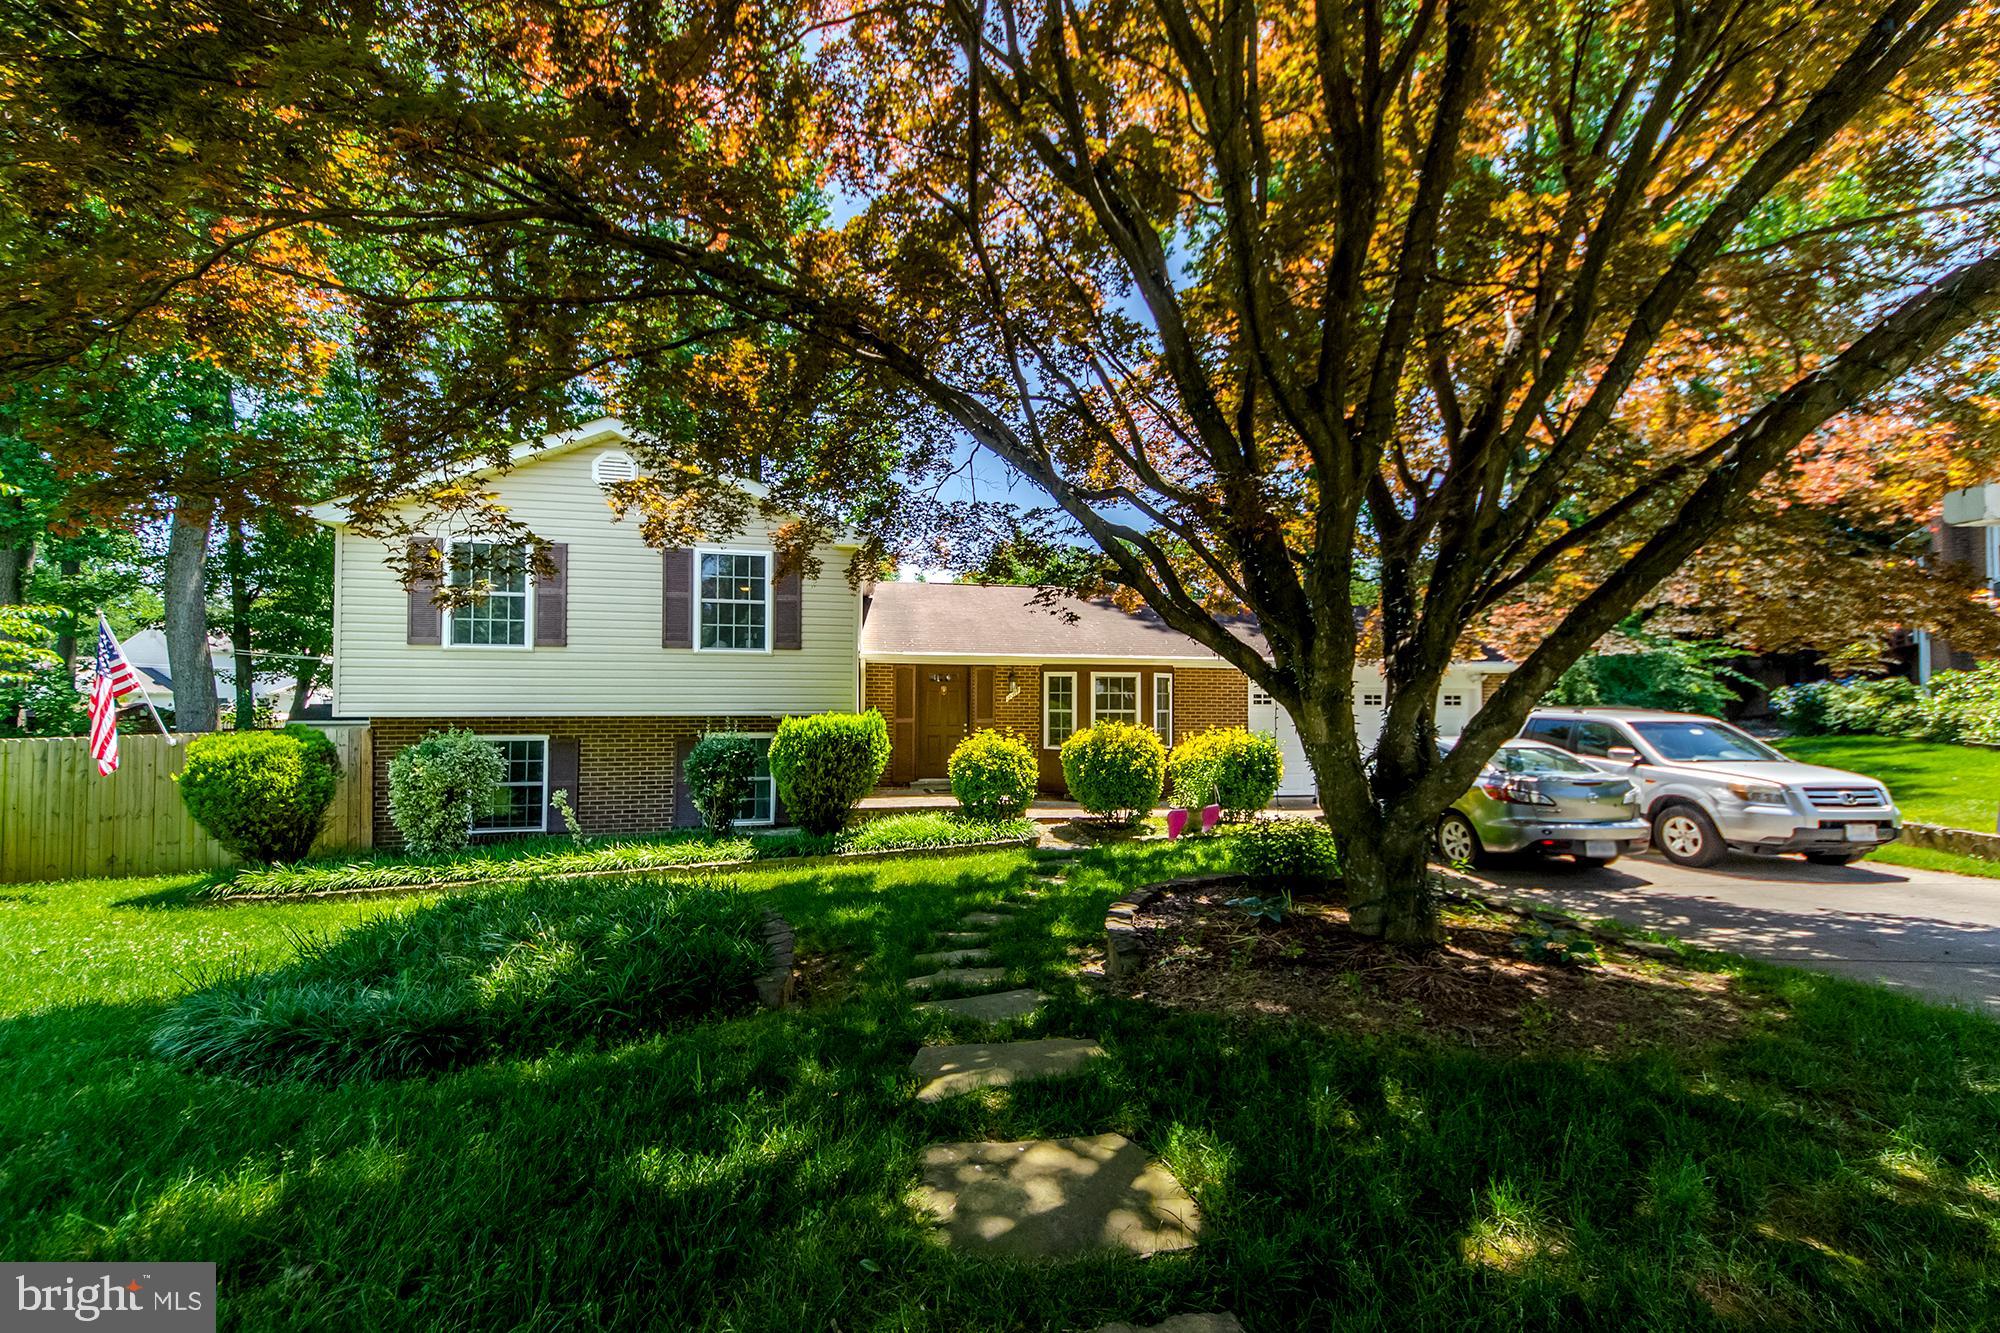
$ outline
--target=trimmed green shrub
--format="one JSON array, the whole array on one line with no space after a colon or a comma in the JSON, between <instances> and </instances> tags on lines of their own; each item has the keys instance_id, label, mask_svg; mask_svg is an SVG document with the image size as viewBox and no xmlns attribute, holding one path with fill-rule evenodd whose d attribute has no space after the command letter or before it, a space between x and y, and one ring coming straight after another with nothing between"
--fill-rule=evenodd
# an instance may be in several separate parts
<instances>
[{"instance_id":1,"label":"trimmed green shrub","mask_svg":"<svg viewBox=\"0 0 2000 1333\"><path fill-rule=\"evenodd\" d=\"M948 758L947 769L953 794L968 817L983 820L1010 819L1021 815L1035 795L1038 771L1034 753L1020 737L1010 732L983 730L963 739Z\"/></svg>"},{"instance_id":2,"label":"trimmed green shrub","mask_svg":"<svg viewBox=\"0 0 2000 1333\"><path fill-rule=\"evenodd\" d=\"M704 735L690 750L684 766L683 778L687 782L691 801L702 816L704 825L713 838L728 838L733 832L735 813L753 792L753 776L759 753L759 745L744 736L724 734Z\"/></svg>"},{"instance_id":3,"label":"trimmed green shrub","mask_svg":"<svg viewBox=\"0 0 2000 1333\"><path fill-rule=\"evenodd\" d=\"M1212 729L1190 736L1174 747L1167 764L1176 802L1190 807L1214 803L1233 819L1246 818L1269 805L1276 794L1283 772L1282 758L1275 736L1238 727Z\"/></svg>"},{"instance_id":4,"label":"trimmed green shrub","mask_svg":"<svg viewBox=\"0 0 2000 1333\"><path fill-rule=\"evenodd\" d=\"M1924 687L1899 677L1819 681L1784 687L1771 695L1772 710L1794 735L1835 733L1898 736L1939 741L2000 743L2000 663L1987 663L1971 671L1940 671Z\"/></svg>"},{"instance_id":5,"label":"trimmed green shrub","mask_svg":"<svg viewBox=\"0 0 2000 1333\"><path fill-rule=\"evenodd\" d=\"M2000 662L1985 662L1972 671L1942 671L1933 676L1918 713L1921 734L1927 739L2000 744Z\"/></svg>"},{"instance_id":6,"label":"trimmed green shrub","mask_svg":"<svg viewBox=\"0 0 2000 1333\"><path fill-rule=\"evenodd\" d=\"M1149 812L1161 797L1166 771L1166 750L1157 735L1150 729L1126 723L1107 722L1074 733L1061 745L1061 764L1070 795L1089 812L1114 822L1131 822Z\"/></svg>"},{"instance_id":7,"label":"trimmed green shrub","mask_svg":"<svg viewBox=\"0 0 2000 1333\"><path fill-rule=\"evenodd\" d=\"M458 1067L489 1056L539 1054L584 1042L637 1038L677 1023L749 1008L768 957L761 909L729 880L642 880L540 881L468 891L412 912L384 917L332 937L302 939L293 962L269 972L235 971L211 980L170 1009L154 1032L153 1050L165 1059L203 1071L254 1080L407 1077Z\"/></svg>"},{"instance_id":8,"label":"trimmed green shrub","mask_svg":"<svg viewBox=\"0 0 2000 1333\"><path fill-rule=\"evenodd\" d=\"M467 846L476 815L491 810L505 775L505 762L495 745L469 730L449 729L431 733L394 756L388 769L391 818L409 852L421 855L457 852Z\"/></svg>"},{"instance_id":9,"label":"trimmed green shrub","mask_svg":"<svg viewBox=\"0 0 2000 1333\"><path fill-rule=\"evenodd\" d=\"M1338 853L1332 834L1318 820L1303 818L1280 818L1258 822L1235 840L1239 867L1249 876L1260 881L1289 885L1321 883L1334 879L1339 873Z\"/></svg>"},{"instance_id":10,"label":"trimmed green shrub","mask_svg":"<svg viewBox=\"0 0 2000 1333\"><path fill-rule=\"evenodd\" d=\"M886 721L877 710L856 714L830 712L782 720L770 745L768 760L780 800L799 825L810 833L829 834L842 829L853 806L875 786L888 762L891 748Z\"/></svg>"},{"instance_id":11,"label":"trimmed green shrub","mask_svg":"<svg viewBox=\"0 0 2000 1333\"><path fill-rule=\"evenodd\" d=\"M304 857L319 834L326 811L333 798L340 770L337 751L329 739L314 728L294 725L281 730L222 732L199 736L189 742L184 770L177 779L182 798L192 817L222 845L238 855L260 862L292 862Z\"/></svg>"}]
</instances>

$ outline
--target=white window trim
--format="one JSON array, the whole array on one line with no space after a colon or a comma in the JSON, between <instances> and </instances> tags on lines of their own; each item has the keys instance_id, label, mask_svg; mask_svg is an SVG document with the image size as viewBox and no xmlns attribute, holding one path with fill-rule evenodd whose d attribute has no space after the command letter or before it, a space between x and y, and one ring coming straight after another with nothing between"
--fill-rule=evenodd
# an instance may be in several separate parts
<instances>
[{"instance_id":1,"label":"white window trim","mask_svg":"<svg viewBox=\"0 0 2000 1333\"><path fill-rule=\"evenodd\" d=\"M441 646L446 649L515 652L532 650L535 645L536 630L535 619L536 583L531 555L524 550L523 558L527 565L525 573L523 632L523 642L519 644L494 644L460 643L455 640L455 607L442 608ZM452 553L458 543L475 544L478 539L450 539L445 544L443 573L446 586L450 586ZM506 546L520 544L501 542L489 542L484 544Z\"/></svg>"},{"instance_id":2,"label":"white window trim","mask_svg":"<svg viewBox=\"0 0 2000 1333\"><path fill-rule=\"evenodd\" d=\"M1174 679L1171 673L1162 672L1153 675L1152 700L1152 725L1164 744L1172 745L1174 706ZM1162 692L1164 686L1165 700L1164 711L1162 707ZM1161 725L1162 711L1165 715L1165 726Z\"/></svg>"},{"instance_id":3,"label":"white window trim","mask_svg":"<svg viewBox=\"0 0 2000 1333\"><path fill-rule=\"evenodd\" d=\"M694 548L690 595L691 644L694 651L723 654L772 654L775 635L774 614L775 554L772 548L763 548L699 545ZM745 648L703 647L701 642L702 576L701 572L703 556L712 555L751 555L764 559L764 646L760 648Z\"/></svg>"},{"instance_id":4,"label":"white window trim","mask_svg":"<svg viewBox=\"0 0 2000 1333\"><path fill-rule=\"evenodd\" d=\"M1131 725L1145 725L1148 711L1142 687L1143 679L1139 672L1093 672L1091 676L1092 689L1090 721L1093 726L1097 724L1096 694L1099 682L1110 680L1125 680L1131 682L1134 701L1134 716L1129 720ZM1113 720L1128 721L1122 718Z\"/></svg>"},{"instance_id":5,"label":"white window trim","mask_svg":"<svg viewBox=\"0 0 2000 1333\"><path fill-rule=\"evenodd\" d=\"M1051 680L1064 679L1070 681L1071 705L1071 735L1083 728L1081 713L1082 704L1077 686L1078 676L1076 672L1045 672L1041 674L1041 702L1042 748L1046 750L1060 749L1060 742L1052 740L1049 715L1049 688Z\"/></svg>"},{"instance_id":6,"label":"white window trim","mask_svg":"<svg viewBox=\"0 0 2000 1333\"><path fill-rule=\"evenodd\" d=\"M545 832L547 828L546 814L549 803L549 735L490 735L479 732L479 739L497 745L504 742L533 741L542 745L542 769L541 798L537 807L543 814L543 821L532 826L505 828L473 828L470 833L475 837Z\"/></svg>"},{"instance_id":7,"label":"white window trim","mask_svg":"<svg viewBox=\"0 0 2000 1333\"><path fill-rule=\"evenodd\" d=\"M771 783L771 802L772 818L763 820L739 819L732 821L736 825L746 827L775 827L777 810L779 805L774 776L764 779ZM726 733L706 733L753 740L770 741L774 740L775 732L728 732ZM751 650L732 650L741 652Z\"/></svg>"}]
</instances>

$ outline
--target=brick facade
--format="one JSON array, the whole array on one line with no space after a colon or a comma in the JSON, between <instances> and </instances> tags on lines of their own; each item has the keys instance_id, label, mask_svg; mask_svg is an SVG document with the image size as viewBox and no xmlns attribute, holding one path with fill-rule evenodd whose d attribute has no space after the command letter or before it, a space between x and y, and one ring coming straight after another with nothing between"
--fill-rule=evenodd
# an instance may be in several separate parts
<instances>
[{"instance_id":1,"label":"brick facade","mask_svg":"<svg viewBox=\"0 0 2000 1333\"><path fill-rule=\"evenodd\" d=\"M1097 665L1050 665L1047 670L1078 673L1081 682L1092 672L1127 671L1143 673L1148 683L1153 673L1171 674L1174 679L1173 736L1164 738L1169 745L1196 732L1227 726L1244 727L1248 720L1247 679L1233 668L1172 668L1105 663ZM994 728L1019 734L1037 752L1044 790L1060 793L1063 788L1055 752L1042 749L1042 665L1002 665L993 667L993 698L973 701L975 714L992 716ZM894 662L870 662L865 665L863 685L864 705L892 718L895 700ZM1151 699L1149 683L1142 698L1142 716L1151 721Z\"/></svg>"},{"instance_id":2,"label":"brick facade","mask_svg":"<svg viewBox=\"0 0 2000 1333\"><path fill-rule=\"evenodd\" d=\"M676 746L713 730L774 732L776 717L721 717L707 718L636 716L632 717L588 717L377 718L372 720L374 829L376 846L398 848L402 841L390 817L388 767L393 757L431 731L457 727L488 735L569 737L577 739L577 789L570 798L581 827L589 834L654 832L675 826Z\"/></svg>"}]
</instances>

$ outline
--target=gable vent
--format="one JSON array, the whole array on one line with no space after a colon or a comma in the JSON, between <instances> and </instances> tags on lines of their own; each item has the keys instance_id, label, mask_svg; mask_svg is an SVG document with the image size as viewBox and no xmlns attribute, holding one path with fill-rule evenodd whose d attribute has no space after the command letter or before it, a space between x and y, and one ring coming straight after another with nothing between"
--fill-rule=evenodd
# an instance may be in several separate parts
<instances>
[{"instance_id":1,"label":"gable vent","mask_svg":"<svg viewBox=\"0 0 2000 1333\"><path fill-rule=\"evenodd\" d=\"M592 478L598 485L603 486L635 480L638 474L636 462L630 454L617 450L610 450L598 454L592 464Z\"/></svg>"}]
</instances>

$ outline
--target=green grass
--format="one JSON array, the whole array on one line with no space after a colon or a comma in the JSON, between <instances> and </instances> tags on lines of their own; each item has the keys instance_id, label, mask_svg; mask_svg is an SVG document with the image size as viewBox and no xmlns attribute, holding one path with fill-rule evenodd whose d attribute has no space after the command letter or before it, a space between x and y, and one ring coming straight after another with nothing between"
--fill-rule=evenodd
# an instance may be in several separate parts
<instances>
[{"instance_id":1,"label":"green grass","mask_svg":"<svg viewBox=\"0 0 2000 1333\"><path fill-rule=\"evenodd\" d=\"M1843 735L1787 738L1779 746L1794 758L1863 774L1886 783L1906 819L1980 831L1993 831L2000 806L2000 750L1899 738ZM1873 853L1872 860L2000 879L2000 862L1893 843Z\"/></svg>"},{"instance_id":2,"label":"green grass","mask_svg":"<svg viewBox=\"0 0 2000 1333\"><path fill-rule=\"evenodd\" d=\"M886 816L829 836L794 830L738 834L719 840L699 831L573 839L565 836L536 837L476 845L456 854L423 855L389 852L280 866L243 866L222 872L197 890L200 896L213 899L276 895L305 895L428 887L435 884L497 882L524 878L660 869L862 851L937 849L1000 839L1035 837L1037 827L1029 820L986 821L963 819L948 810Z\"/></svg>"},{"instance_id":3,"label":"green grass","mask_svg":"<svg viewBox=\"0 0 2000 1333\"><path fill-rule=\"evenodd\" d=\"M912 1010L902 984L929 938L966 908L1017 891L1035 864L1031 854L759 868L736 875L740 894L793 920L812 965L804 1005L527 1059L508 1055L427 1080L254 1084L187 1072L150 1054L150 1037L201 966L283 967L297 931L371 930L437 903L436 895L213 907L176 905L175 883L93 881L9 889L0 910L0 1252L17 1259L201 1258L219 1262L224 1328L844 1330L848 1333L1073 1329L1202 1309L1234 1309L1251 1328L1982 1328L2000 1322L2000 1025L1868 987L1731 959L1714 964L1775 1008L1721 1047L1602 1058L1498 1055L1431 1041L1158 1011L1083 984L1073 953L1101 941L1103 909L1128 884L1217 863L1224 841L1186 847L1129 846L1092 851L995 937L999 963L1053 998L1018 1034L1095 1036L1109 1057L1078 1076L931 1104L912 1103L911 1051L965 1031ZM1058 1265L988 1263L937 1248L907 1198L925 1143L1092 1133L1123 1132L1167 1160L1203 1207L1204 1243L1190 1255Z\"/></svg>"},{"instance_id":4,"label":"green grass","mask_svg":"<svg viewBox=\"0 0 2000 1333\"><path fill-rule=\"evenodd\" d=\"M755 979L769 964L764 914L728 880L634 878L608 883L538 881L472 890L334 935L300 937L293 960L277 968L232 963L170 1009L153 1036L154 1052L198 1071L254 1079L404 1077L457 1067L499 1054L536 1054L591 1042L617 1042L756 1003Z\"/></svg>"}]
</instances>

